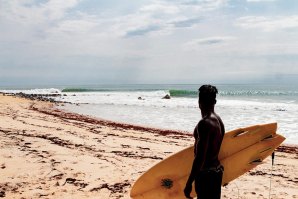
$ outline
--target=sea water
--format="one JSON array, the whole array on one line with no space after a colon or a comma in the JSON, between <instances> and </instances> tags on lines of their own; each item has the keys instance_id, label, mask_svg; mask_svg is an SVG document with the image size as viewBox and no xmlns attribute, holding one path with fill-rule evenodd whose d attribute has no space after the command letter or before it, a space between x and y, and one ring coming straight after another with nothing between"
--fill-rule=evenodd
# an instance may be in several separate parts
<instances>
[{"instance_id":1,"label":"sea water","mask_svg":"<svg viewBox=\"0 0 298 199\"><path fill-rule=\"evenodd\" d=\"M201 117L198 102L197 91L200 85L171 85L108 85L78 86L74 87L68 86L60 86L56 88L46 88L14 90L2 90L2 92L19 92L37 94L51 94L55 93L62 94L54 99L58 101L70 102L73 104L67 104L58 107L66 110L109 120L152 127L185 131L191 133ZM289 144L298 144L298 87L294 85L217 85L219 92L215 110L221 117L225 125L227 131L236 128L265 123L278 122L278 132L287 138L285 142ZM165 95L170 95L171 99L163 99Z\"/></svg>"}]
</instances>

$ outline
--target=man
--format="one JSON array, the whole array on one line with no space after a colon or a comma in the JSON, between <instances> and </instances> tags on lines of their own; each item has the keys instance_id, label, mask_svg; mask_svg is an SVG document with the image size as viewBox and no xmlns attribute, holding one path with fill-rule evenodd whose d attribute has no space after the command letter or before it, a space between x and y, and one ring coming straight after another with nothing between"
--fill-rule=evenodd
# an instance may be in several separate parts
<instances>
[{"instance_id":1,"label":"man","mask_svg":"<svg viewBox=\"0 0 298 199\"><path fill-rule=\"evenodd\" d=\"M191 172L185 187L184 193L187 198L191 198L190 195L192 188L192 184L195 180L195 190L199 199L219 199L221 192L221 185L223 172L223 168L218 160L218 156L223 138L225 132L224 125L220 117L215 113L214 109L216 102L216 95L218 91L216 87L211 85L202 85L199 90L199 107L201 111L202 118L197 125L194 130L194 139L195 137L194 152L195 156L192 167Z\"/></svg>"}]
</instances>

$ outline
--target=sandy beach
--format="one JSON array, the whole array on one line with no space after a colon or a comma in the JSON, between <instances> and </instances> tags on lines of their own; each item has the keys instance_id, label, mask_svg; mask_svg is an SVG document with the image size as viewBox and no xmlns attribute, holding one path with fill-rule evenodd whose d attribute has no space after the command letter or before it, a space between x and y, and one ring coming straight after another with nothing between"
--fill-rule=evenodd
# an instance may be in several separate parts
<instances>
[{"instance_id":1,"label":"sandy beach","mask_svg":"<svg viewBox=\"0 0 298 199\"><path fill-rule=\"evenodd\" d=\"M55 103L26 99L14 96L0 95L0 198L104 198L129 198L130 189L137 178L149 168L161 160L178 151L193 144L192 136L181 132L143 127L113 122L62 111L56 108ZM298 146L289 146L283 145L277 149L275 157L275 164L272 170L270 158L266 159L265 163L235 180L222 189L222 198L269 198L270 177L271 175L271 198L298 198Z\"/></svg>"}]
</instances>

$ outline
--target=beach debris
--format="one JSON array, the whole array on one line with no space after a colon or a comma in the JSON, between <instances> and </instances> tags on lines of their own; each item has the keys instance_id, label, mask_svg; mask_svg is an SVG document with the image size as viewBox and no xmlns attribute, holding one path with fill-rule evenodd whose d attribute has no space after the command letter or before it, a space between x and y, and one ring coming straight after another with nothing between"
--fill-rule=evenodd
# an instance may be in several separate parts
<instances>
[{"instance_id":1,"label":"beach debris","mask_svg":"<svg viewBox=\"0 0 298 199\"><path fill-rule=\"evenodd\" d=\"M113 153L120 156L125 157L131 158L144 159L148 159L146 158L151 159L161 160L163 159L162 157L154 156L147 156L143 154L136 154L139 152L133 153L135 152L123 151L112 151L112 153Z\"/></svg>"},{"instance_id":2,"label":"beach debris","mask_svg":"<svg viewBox=\"0 0 298 199\"><path fill-rule=\"evenodd\" d=\"M84 187L88 186L88 184L83 182L81 181L83 180L78 180L74 178L66 178L66 179L63 185L61 186L63 186L67 183L68 184L72 184L81 188L86 188Z\"/></svg>"},{"instance_id":3,"label":"beach debris","mask_svg":"<svg viewBox=\"0 0 298 199\"><path fill-rule=\"evenodd\" d=\"M71 184L75 182L77 180L73 178L67 178L62 186L63 186L67 183Z\"/></svg>"},{"instance_id":4,"label":"beach debris","mask_svg":"<svg viewBox=\"0 0 298 199\"><path fill-rule=\"evenodd\" d=\"M142 150L150 150L150 148L146 147L142 147L138 146L136 147Z\"/></svg>"},{"instance_id":5,"label":"beach debris","mask_svg":"<svg viewBox=\"0 0 298 199\"><path fill-rule=\"evenodd\" d=\"M124 189L129 186L130 188L131 184L127 181L129 180L126 180L122 183L116 183L112 185L110 185L107 183L105 183L98 187L91 189L90 192L96 191L100 191L101 189L105 188L112 192L113 193L124 193Z\"/></svg>"},{"instance_id":6,"label":"beach debris","mask_svg":"<svg viewBox=\"0 0 298 199\"><path fill-rule=\"evenodd\" d=\"M0 191L0 197L5 197L5 192L4 191Z\"/></svg>"},{"instance_id":7,"label":"beach debris","mask_svg":"<svg viewBox=\"0 0 298 199\"><path fill-rule=\"evenodd\" d=\"M171 99L170 95L168 94L167 94L161 99Z\"/></svg>"},{"instance_id":8,"label":"beach debris","mask_svg":"<svg viewBox=\"0 0 298 199\"><path fill-rule=\"evenodd\" d=\"M131 146L130 145L126 145L122 144L120 145L124 148L131 148Z\"/></svg>"},{"instance_id":9,"label":"beach debris","mask_svg":"<svg viewBox=\"0 0 298 199\"><path fill-rule=\"evenodd\" d=\"M57 174L50 177L50 179L52 179L61 180L64 174L60 173L61 174Z\"/></svg>"},{"instance_id":10,"label":"beach debris","mask_svg":"<svg viewBox=\"0 0 298 199\"><path fill-rule=\"evenodd\" d=\"M55 103L53 102L58 103L58 101L57 101L52 97L59 97L62 95L58 93L44 94L28 94L21 92L18 93L6 93L7 95L14 96L22 97L23 98L32 100L45 101Z\"/></svg>"}]
</instances>

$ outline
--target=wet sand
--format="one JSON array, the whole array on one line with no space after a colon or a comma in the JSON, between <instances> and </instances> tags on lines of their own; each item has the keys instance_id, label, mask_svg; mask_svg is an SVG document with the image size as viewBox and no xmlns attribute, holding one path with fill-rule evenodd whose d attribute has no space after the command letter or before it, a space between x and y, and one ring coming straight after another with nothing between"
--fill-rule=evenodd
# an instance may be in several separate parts
<instances>
[{"instance_id":1,"label":"wet sand","mask_svg":"<svg viewBox=\"0 0 298 199\"><path fill-rule=\"evenodd\" d=\"M193 136L181 132L149 128L103 120L72 113L64 112L55 108L55 103L36 101L13 96L4 96L0 93L0 197L7 198L129 198L129 192L133 183L140 175L157 162L182 149L193 144ZM274 168L271 170L271 159L267 159L264 164L249 172L222 188L222 198L262 198L269 198L270 177L271 175L271 198L298 198L298 148L294 146L288 146L283 145L276 151Z\"/></svg>"}]
</instances>

